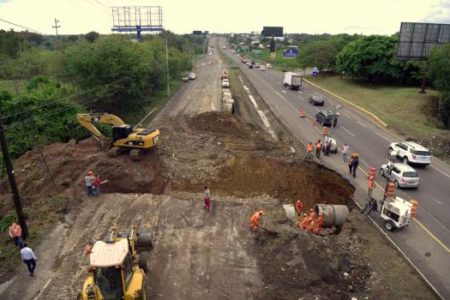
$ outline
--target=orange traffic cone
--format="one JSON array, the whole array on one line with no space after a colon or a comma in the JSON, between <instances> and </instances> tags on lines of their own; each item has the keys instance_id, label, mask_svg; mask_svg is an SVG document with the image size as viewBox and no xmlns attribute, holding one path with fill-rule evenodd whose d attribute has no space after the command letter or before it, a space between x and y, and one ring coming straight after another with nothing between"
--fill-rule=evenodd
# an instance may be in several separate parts
<instances>
[{"instance_id":1,"label":"orange traffic cone","mask_svg":"<svg viewBox=\"0 0 450 300\"><path fill-rule=\"evenodd\" d=\"M299 117L301 118L305 118L305 116L306 116L304 111L302 110L300 110L299 113Z\"/></svg>"}]
</instances>

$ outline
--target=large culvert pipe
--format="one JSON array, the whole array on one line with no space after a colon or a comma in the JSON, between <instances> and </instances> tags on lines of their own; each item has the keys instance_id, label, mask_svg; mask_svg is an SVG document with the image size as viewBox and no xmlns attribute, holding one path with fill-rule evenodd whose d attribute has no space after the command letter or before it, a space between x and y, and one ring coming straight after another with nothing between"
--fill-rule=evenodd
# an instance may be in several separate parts
<instances>
[{"instance_id":1,"label":"large culvert pipe","mask_svg":"<svg viewBox=\"0 0 450 300\"><path fill-rule=\"evenodd\" d=\"M323 213L324 215L324 220L323 227L328 228L336 226L337 227L341 227L345 222L349 214L349 208L345 205L318 204L314 205L314 210L316 214Z\"/></svg>"}]
</instances>

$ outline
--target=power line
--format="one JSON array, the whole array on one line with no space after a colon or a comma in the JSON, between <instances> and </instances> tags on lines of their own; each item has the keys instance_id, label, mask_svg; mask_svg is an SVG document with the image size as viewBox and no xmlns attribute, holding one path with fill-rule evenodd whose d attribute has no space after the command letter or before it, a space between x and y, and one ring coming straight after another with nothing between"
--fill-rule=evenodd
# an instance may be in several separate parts
<instances>
[{"instance_id":1,"label":"power line","mask_svg":"<svg viewBox=\"0 0 450 300\"><path fill-rule=\"evenodd\" d=\"M45 34L36 30L34 30L28 27L20 25L4 19L0 18L0 21L13 25L26 30L29 31L41 34L41 35L45 35Z\"/></svg>"}]
</instances>

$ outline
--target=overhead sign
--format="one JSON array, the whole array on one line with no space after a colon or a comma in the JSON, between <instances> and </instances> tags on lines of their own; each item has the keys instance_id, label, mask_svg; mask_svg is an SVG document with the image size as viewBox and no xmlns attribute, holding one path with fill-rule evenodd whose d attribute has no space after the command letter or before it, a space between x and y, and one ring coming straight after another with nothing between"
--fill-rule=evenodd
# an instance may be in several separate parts
<instances>
[{"instance_id":1,"label":"overhead sign","mask_svg":"<svg viewBox=\"0 0 450 300\"><path fill-rule=\"evenodd\" d=\"M261 34L262 36L267 37L283 37L283 27L274 27L264 26L262 31Z\"/></svg>"},{"instance_id":2,"label":"overhead sign","mask_svg":"<svg viewBox=\"0 0 450 300\"><path fill-rule=\"evenodd\" d=\"M450 43L450 24L419 23L403 22L401 24L399 42L397 52L397 58L403 60L425 60L429 55L433 47L438 44L445 44Z\"/></svg>"},{"instance_id":3,"label":"overhead sign","mask_svg":"<svg viewBox=\"0 0 450 300\"><path fill-rule=\"evenodd\" d=\"M298 55L298 50L299 49L291 47L293 48L289 48L283 51L283 57L294 58Z\"/></svg>"}]
</instances>

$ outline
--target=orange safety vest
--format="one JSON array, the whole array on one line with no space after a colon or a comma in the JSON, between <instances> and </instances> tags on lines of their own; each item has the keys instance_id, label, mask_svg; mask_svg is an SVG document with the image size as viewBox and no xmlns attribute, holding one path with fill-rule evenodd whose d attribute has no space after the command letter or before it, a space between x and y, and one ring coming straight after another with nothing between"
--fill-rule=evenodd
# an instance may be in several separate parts
<instances>
[{"instance_id":1,"label":"orange safety vest","mask_svg":"<svg viewBox=\"0 0 450 300\"><path fill-rule=\"evenodd\" d=\"M374 188L374 180L369 180L368 183L368 188L369 190Z\"/></svg>"},{"instance_id":2,"label":"orange safety vest","mask_svg":"<svg viewBox=\"0 0 450 300\"><path fill-rule=\"evenodd\" d=\"M310 142L307 146L307 150L308 152L312 152L313 148L313 146Z\"/></svg>"},{"instance_id":3,"label":"orange safety vest","mask_svg":"<svg viewBox=\"0 0 450 300\"><path fill-rule=\"evenodd\" d=\"M320 150L322 146L321 143L316 143L316 149Z\"/></svg>"},{"instance_id":4,"label":"orange safety vest","mask_svg":"<svg viewBox=\"0 0 450 300\"><path fill-rule=\"evenodd\" d=\"M260 215L259 211L255 213L254 213L250 219L251 223L257 225L259 224Z\"/></svg>"},{"instance_id":5,"label":"orange safety vest","mask_svg":"<svg viewBox=\"0 0 450 300\"><path fill-rule=\"evenodd\" d=\"M14 225L16 226L11 226L10 229L10 235L13 237L21 237L22 233L22 231L20 225Z\"/></svg>"}]
</instances>

